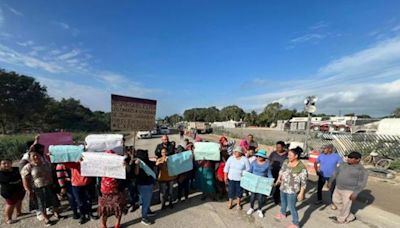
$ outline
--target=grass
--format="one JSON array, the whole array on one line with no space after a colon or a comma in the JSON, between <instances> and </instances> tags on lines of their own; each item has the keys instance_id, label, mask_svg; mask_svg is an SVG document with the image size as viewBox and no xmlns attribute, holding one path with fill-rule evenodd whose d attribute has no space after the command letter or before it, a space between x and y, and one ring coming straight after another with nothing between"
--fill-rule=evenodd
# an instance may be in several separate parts
<instances>
[{"instance_id":1,"label":"grass","mask_svg":"<svg viewBox=\"0 0 400 228\"><path fill-rule=\"evenodd\" d=\"M0 158L8 158L14 160L19 160L23 154L27 150L26 145L27 141L34 140L35 134L20 134L16 135L0 135ZM77 142L83 142L88 133L84 132L74 132L73 135L73 140Z\"/></svg>"}]
</instances>

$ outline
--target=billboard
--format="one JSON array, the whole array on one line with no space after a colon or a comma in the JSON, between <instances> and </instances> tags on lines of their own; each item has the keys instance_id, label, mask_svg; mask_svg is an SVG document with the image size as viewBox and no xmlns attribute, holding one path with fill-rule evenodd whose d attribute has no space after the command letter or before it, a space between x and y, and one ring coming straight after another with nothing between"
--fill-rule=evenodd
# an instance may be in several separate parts
<instances>
[{"instance_id":1,"label":"billboard","mask_svg":"<svg viewBox=\"0 0 400 228\"><path fill-rule=\"evenodd\" d=\"M152 100L139 98L129 97L111 94L111 130L134 131L146 130L150 130L154 128L155 124L156 108L157 100Z\"/></svg>"}]
</instances>

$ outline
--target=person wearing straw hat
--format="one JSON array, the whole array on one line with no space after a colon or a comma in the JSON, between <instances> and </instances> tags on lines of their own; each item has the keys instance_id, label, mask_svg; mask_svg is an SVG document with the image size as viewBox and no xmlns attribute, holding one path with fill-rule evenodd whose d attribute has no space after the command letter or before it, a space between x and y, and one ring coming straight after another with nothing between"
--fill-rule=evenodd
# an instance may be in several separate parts
<instances>
[{"instance_id":1,"label":"person wearing straw hat","mask_svg":"<svg viewBox=\"0 0 400 228\"><path fill-rule=\"evenodd\" d=\"M259 176L272 178L271 167L268 159L267 158L267 153L266 151L261 149L255 154L256 160L253 161L250 165L250 170L249 172ZM254 205L257 198L258 202L258 208L257 213L260 218L263 218L264 216L262 209L263 205L264 207L265 198L263 194L251 192L250 203L250 208L247 212L248 215L251 215L254 211Z\"/></svg>"},{"instance_id":2,"label":"person wearing straw hat","mask_svg":"<svg viewBox=\"0 0 400 228\"><path fill-rule=\"evenodd\" d=\"M234 148L234 153L227 161L224 168L224 174L225 183L228 183L228 195L229 199L228 208L232 210L234 197L237 199L237 207L240 211L242 209L241 202L242 193L242 189L240 186L240 182L242 175L243 171L250 171L250 164L248 160L244 155L242 148L239 146Z\"/></svg>"}]
</instances>

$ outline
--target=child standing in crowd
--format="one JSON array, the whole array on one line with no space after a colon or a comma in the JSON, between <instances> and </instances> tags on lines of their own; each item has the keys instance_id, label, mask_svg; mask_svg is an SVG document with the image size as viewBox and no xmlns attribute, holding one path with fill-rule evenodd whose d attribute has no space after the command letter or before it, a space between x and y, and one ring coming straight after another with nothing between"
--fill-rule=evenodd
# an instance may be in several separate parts
<instances>
[{"instance_id":1,"label":"child standing in crowd","mask_svg":"<svg viewBox=\"0 0 400 228\"><path fill-rule=\"evenodd\" d=\"M224 168L224 177L225 183L228 183L228 196L229 198L228 209L232 209L233 205L233 201L236 197L237 201L237 207L240 211L242 208L241 201L242 193L242 189L240 186L240 182L242 175L243 171L250 171L250 165L248 159L243 155L243 151L241 147L235 147L233 156L229 157Z\"/></svg>"},{"instance_id":2,"label":"child standing in crowd","mask_svg":"<svg viewBox=\"0 0 400 228\"><path fill-rule=\"evenodd\" d=\"M169 207L173 209L173 189L174 181L176 177L174 176L170 176L168 173L168 169L167 162L168 158L167 154L168 152L166 148L162 148L161 151L161 158L157 159L156 164L159 170L158 182L159 182L161 197L162 209L164 209L166 205L166 201L169 200Z\"/></svg>"},{"instance_id":3,"label":"child standing in crowd","mask_svg":"<svg viewBox=\"0 0 400 228\"><path fill-rule=\"evenodd\" d=\"M270 165L269 161L267 159L267 154L265 150L260 150L255 154L256 160L251 163L250 166L250 170L249 172L259 176L272 178L271 168ZM255 201L257 198L258 202L258 208L257 213L260 218L263 218L264 216L262 209L264 205L265 200L265 196L263 194L251 192L250 204L250 208L247 212L248 215L251 215L254 211L254 207Z\"/></svg>"},{"instance_id":4,"label":"child standing in crowd","mask_svg":"<svg viewBox=\"0 0 400 228\"><path fill-rule=\"evenodd\" d=\"M60 214L58 212L58 208L60 204L54 191L52 186L53 182L51 168L49 164L45 162L42 156L44 149L42 145L36 143L36 147L31 147L29 154L29 163L24 166L21 171L21 175L23 179L23 183L24 187L28 194L31 200L31 209L36 209L42 213L46 227L54 224L49 218L47 214L46 208L54 207L53 208L54 215L57 220L61 218ZM33 183L33 186L31 186L31 179Z\"/></svg>"},{"instance_id":5,"label":"child standing in crowd","mask_svg":"<svg viewBox=\"0 0 400 228\"><path fill-rule=\"evenodd\" d=\"M120 228L120 224L122 216L126 208L125 208L127 203L126 200L127 196L125 188L126 186L124 180L118 180L114 178L101 177L101 187L100 189L101 195L98 202L99 206L98 211L99 215L101 218L101 228L107 228L107 220L109 216L115 215L117 219L115 224L113 228ZM105 152L113 154L114 152L110 150Z\"/></svg>"},{"instance_id":6,"label":"child standing in crowd","mask_svg":"<svg viewBox=\"0 0 400 228\"><path fill-rule=\"evenodd\" d=\"M60 186L61 190L60 194L63 196L67 196L70 206L73 212L73 219L79 219L80 217L79 213L78 212L78 208L76 202L76 200L73 194L71 180L70 175L71 177L70 170L67 170L67 169L64 164L57 164L56 169L57 178L59 186Z\"/></svg>"},{"instance_id":7,"label":"child standing in crowd","mask_svg":"<svg viewBox=\"0 0 400 228\"><path fill-rule=\"evenodd\" d=\"M286 211L288 207L292 218L292 224L287 227L290 228L299 228L299 220L298 213L296 207L296 202L304 200L305 195L305 191L307 183L307 170L303 163L299 159L301 154L303 150L299 147L289 150L288 155L288 161L285 161L279 173L278 181L276 182L280 184L281 208L280 213L275 216L276 219L281 220L286 218Z\"/></svg>"},{"instance_id":8,"label":"child standing in crowd","mask_svg":"<svg viewBox=\"0 0 400 228\"><path fill-rule=\"evenodd\" d=\"M256 160L256 156L254 156L255 152L256 151L252 148L251 148L247 150L246 156L250 163L251 163Z\"/></svg>"},{"instance_id":9,"label":"child standing in crowd","mask_svg":"<svg viewBox=\"0 0 400 228\"><path fill-rule=\"evenodd\" d=\"M17 167L12 167L12 161L9 159L0 159L0 176L1 196L5 199L4 216L4 220L6 224L12 224L17 222L11 218L15 209L16 211L16 216L19 217L24 214L21 212L22 202L25 195L25 192L22 184L22 180L21 176Z\"/></svg>"}]
</instances>

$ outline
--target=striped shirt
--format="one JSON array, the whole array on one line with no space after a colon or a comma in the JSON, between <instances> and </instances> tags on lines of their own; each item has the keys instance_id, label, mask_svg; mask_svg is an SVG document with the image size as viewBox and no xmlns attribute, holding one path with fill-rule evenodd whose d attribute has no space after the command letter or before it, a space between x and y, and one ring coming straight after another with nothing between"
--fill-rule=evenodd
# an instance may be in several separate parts
<instances>
[{"instance_id":1,"label":"striped shirt","mask_svg":"<svg viewBox=\"0 0 400 228\"><path fill-rule=\"evenodd\" d=\"M56 170L57 178L58 182L61 188L65 188L67 182L71 182L70 176L67 170L67 169L64 164L59 164L56 166Z\"/></svg>"}]
</instances>

